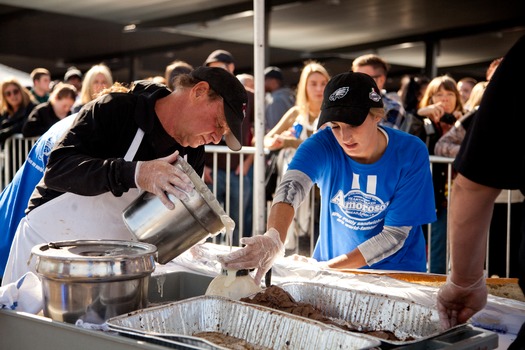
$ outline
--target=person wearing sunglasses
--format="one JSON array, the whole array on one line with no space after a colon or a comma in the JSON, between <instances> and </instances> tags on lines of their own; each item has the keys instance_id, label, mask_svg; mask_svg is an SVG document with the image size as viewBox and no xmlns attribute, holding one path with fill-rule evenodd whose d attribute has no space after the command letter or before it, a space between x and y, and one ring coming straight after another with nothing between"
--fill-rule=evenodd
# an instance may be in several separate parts
<instances>
[{"instance_id":1,"label":"person wearing sunglasses","mask_svg":"<svg viewBox=\"0 0 525 350\"><path fill-rule=\"evenodd\" d=\"M0 148L2 148L6 139L16 133L21 133L22 128L28 116L37 103L29 91L29 90L22 86L18 80L11 78L3 81L0 86L1 95L0 102Z\"/></svg>"}]
</instances>

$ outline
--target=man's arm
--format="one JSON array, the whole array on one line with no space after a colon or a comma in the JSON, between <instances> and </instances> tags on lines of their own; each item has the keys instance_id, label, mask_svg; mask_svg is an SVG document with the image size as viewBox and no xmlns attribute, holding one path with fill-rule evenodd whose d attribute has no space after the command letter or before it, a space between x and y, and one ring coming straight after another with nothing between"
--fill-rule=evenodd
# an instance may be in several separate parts
<instances>
[{"instance_id":1,"label":"man's arm","mask_svg":"<svg viewBox=\"0 0 525 350\"><path fill-rule=\"evenodd\" d=\"M494 202L501 190L481 185L470 180L459 173L454 182L451 197L449 216L450 244L452 261L452 272L451 276L454 283L463 286L469 285L477 281L483 274L487 237L491 221Z\"/></svg>"},{"instance_id":2,"label":"man's arm","mask_svg":"<svg viewBox=\"0 0 525 350\"><path fill-rule=\"evenodd\" d=\"M437 298L437 307L443 329L447 329L456 325L464 323L485 306L487 301L487 290L483 271L484 265L487 237L491 220L494 202L501 190L478 184L466 178L460 173L455 180L451 193L451 197L449 217L449 229L451 249L452 270L445 285L440 288Z\"/></svg>"}]
</instances>

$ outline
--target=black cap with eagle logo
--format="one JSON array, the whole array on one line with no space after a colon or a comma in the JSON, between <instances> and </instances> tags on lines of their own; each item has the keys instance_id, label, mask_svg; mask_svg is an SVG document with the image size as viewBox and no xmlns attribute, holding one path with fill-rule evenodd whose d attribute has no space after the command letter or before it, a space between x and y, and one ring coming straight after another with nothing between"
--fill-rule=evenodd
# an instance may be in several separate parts
<instances>
[{"instance_id":1,"label":"black cap with eagle logo","mask_svg":"<svg viewBox=\"0 0 525 350\"><path fill-rule=\"evenodd\" d=\"M358 126L362 124L368 115L370 108L383 108L383 105L380 92L373 78L366 74L354 72L347 72L335 76L330 80L325 88L318 126L319 127L328 122L333 121L346 123L354 126Z\"/></svg>"}]
</instances>

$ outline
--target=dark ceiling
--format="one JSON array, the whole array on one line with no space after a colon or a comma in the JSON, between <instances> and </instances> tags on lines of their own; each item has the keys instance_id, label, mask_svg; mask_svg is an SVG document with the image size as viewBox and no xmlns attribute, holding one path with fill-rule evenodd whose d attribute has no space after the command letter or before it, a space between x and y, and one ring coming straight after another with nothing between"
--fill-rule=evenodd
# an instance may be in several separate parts
<instances>
[{"instance_id":1,"label":"dark ceiling","mask_svg":"<svg viewBox=\"0 0 525 350\"><path fill-rule=\"evenodd\" d=\"M236 57L237 73L253 71L254 54L253 45L253 1L227 0L149 0L85 0L81 1L61 0L0 0L0 63L28 72L37 67L47 67L56 79L60 79L68 66L75 65L84 72L93 64L104 62L111 68L116 80L122 82L162 74L166 65L174 59L182 59L195 66L200 65L211 51L220 48L230 51ZM391 82L405 73L419 73L432 74L432 64L436 64L438 74L450 73L456 78L469 75L481 80L490 61L503 55L518 38L525 33L525 0L507 0L501 3L493 0L317 0L303 1L275 0L265 2L268 27L267 63L283 68L289 84L295 84L304 60L311 58L323 61L332 75L349 69L352 59L361 54L373 52L381 55L392 65ZM128 25L136 25L132 31L124 28Z\"/></svg>"}]
</instances>

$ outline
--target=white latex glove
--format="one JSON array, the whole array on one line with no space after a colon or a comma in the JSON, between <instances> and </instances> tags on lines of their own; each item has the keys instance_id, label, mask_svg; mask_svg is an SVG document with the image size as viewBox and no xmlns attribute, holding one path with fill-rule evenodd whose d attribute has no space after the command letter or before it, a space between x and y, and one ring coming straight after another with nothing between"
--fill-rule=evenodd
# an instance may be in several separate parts
<instances>
[{"instance_id":1,"label":"white latex glove","mask_svg":"<svg viewBox=\"0 0 525 350\"><path fill-rule=\"evenodd\" d=\"M484 275L472 285L464 287L458 285L454 283L449 274L446 284L439 289L437 296L437 307L440 319L441 327L445 330L468 321L474 314L483 309L487 302L487 289Z\"/></svg>"},{"instance_id":2,"label":"white latex glove","mask_svg":"<svg viewBox=\"0 0 525 350\"><path fill-rule=\"evenodd\" d=\"M279 233L275 228L271 228L263 235L257 235L257 236L241 238L240 243L246 245L245 247L229 254L224 256L219 256L218 259L222 264L225 269L239 270L242 269L252 269L257 268L257 272L254 279L256 284L259 285L263 277L272 266L275 260L280 257L284 257L285 249L283 244L280 239Z\"/></svg>"},{"instance_id":3,"label":"white latex glove","mask_svg":"<svg viewBox=\"0 0 525 350\"><path fill-rule=\"evenodd\" d=\"M188 200L188 194L194 190L194 185L186 173L172 164L176 162L179 152L176 151L169 156L149 161L138 162L135 172L135 181L138 188L149 192L155 194L168 209L174 209L175 206L168 197L169 193L182 200Z\"/></svg>"}]
</instances>

